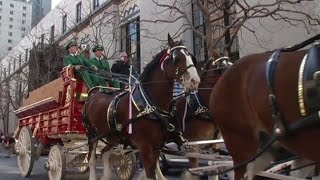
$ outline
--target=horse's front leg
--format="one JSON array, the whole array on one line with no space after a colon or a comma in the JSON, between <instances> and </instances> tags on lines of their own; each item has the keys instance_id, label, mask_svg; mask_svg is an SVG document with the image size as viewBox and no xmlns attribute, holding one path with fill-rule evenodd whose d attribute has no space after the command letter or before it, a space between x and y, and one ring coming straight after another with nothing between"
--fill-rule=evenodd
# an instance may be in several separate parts
<instances>
[{"instance_id":1,"label":"horse's front leg","mask_svg":"<svg viewBox=\"0 0 320 180\"><path fill-rule=\"evenodd\" d=\"M102 153L103 168L103 178L102 176L101 180L110 180L115 178L111 175L113 174L110 166L110 156L112 152L112 150L110 146L108 145L102 150L101 154Z\"/></svg>"},{"instance_id":2,"label":"horse's front leg","mask_svg":"<svg viewBox=\"0 0 320 180\"><path fill-rule=\"evenodd\" d=\"M160 180L165 180L166 179L163 174L160 168L160 166L159 157L158 159L156 169L156 177Z\"/></svg>"},{"instance_id":3,"label":"horse's front leg","mask_svg":"<svg viewBox=\"0 0 320 180\"><path fill-rule=\"evenodd\" d=\"M199 180L200 178L199 176L193 175L187 170L186 170L182 173L181 178L182 179L195 180ZM190 168L194 168L199 167L199 159L197 158L189 158L188 157L189 161Z\"/></svg>"},{"instance_id":4,"label":"horse's front leg","mask_svg":"<svg viewBox=\"0 0 320 180\"><path fill-rule=\"evenodd\" d=\"M94 142L94 143L89 144L89 153L88 157L89 161L89 180L97 180L97 176L96 167L97 163L96 156L96 150L98 142Z\"/></svg>"},{"instance_id":5,"label":"horse's front leg","mask_svg":"<svg viewBox=\"0 0 320 180\"><path fill-rule=\"evenodd\" d=\"M155 149L154 148L150 146L145 146L147 147L139 148L140 153L143 163L145 171L146 179L149 180L165 179L160 170L159 161L160 151ZM157 168L157 172L156 174L156 170ZM158 175L158 176L156 175L157 173ZM160 173L158 172L160 171Z\"/></svg>"}]
</instances>

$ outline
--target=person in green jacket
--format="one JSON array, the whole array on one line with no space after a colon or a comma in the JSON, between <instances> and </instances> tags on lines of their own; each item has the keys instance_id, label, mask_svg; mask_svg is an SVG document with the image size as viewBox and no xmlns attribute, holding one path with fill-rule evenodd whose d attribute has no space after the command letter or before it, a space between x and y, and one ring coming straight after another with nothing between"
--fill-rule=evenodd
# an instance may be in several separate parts
<instances>
[{"instance_id":1,"label":"person in green jacket","mask_svg":"<svg viewBox=\"0 0 320 180\"><path fill-rule=\"evenodd\" d=\"M100 70L107 72L111 72L109 64L106 58L105 57L103 52L104 50L103 46L99 45L97 45L92 49L93 53L94 51L95 57L90 60L91 64L92 64ZM108 83L106 79L102 77L94 78L98 81L95 82L95 85L104 86L108 86L109 83ZM119 87L118 82L114 81L112 81L112 86L115 87Z\"/></svg>"},{"instance_id":2,"label":"person in green jacket","mask_svg":"<svg viewBox=\"0 0 320 180\"><path fill-rule=\"evenodd\" d=\"M91 64L90 64L82 54L78 54L78 46L76 42L77 41L72 40L66 44L66 50L70 53L64 59L64 66L66 66L70 65L74 67L77 72L76 71L76 75L78 72L82 77L89 89L93 87L94 87L94 78L86 71L81 69L82 65L84 67L94 68L96 67Z\"/></svg>"}]
</instances>

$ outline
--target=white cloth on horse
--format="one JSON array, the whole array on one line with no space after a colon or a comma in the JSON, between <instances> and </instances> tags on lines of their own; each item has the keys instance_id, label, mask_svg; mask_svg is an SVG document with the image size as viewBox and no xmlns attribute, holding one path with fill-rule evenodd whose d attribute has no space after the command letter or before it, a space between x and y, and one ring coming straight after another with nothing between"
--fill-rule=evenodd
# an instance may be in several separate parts
<instances>
[{"instance_id":1,"label":"white cloth on horse","mask_svg":"<svg viewBox=\"0 0 320 180\"><path fill-rule=\"evenodd\" d=\"M173 99L176 99L183 95L184 90L183 86L180 82L176 81L174 81L173 95Z\"/></svg>"},{"instance_id":2,"label":"white cloth on horse","mask_svg":"<svg viewBox=\"0 0 320 180\"><path fill-rule=\"evenodd\" d=\"M179 82L178 81L174 81L173 95L173 99L175 100L179 98L184 95L184 90L183 85ZM183 116L182 123L182 129L184 133L185 130L185 122L187 111L187 102L186 100L185 104ZM187 99L188 101L188 96Z\"/></svg>"}]
</instances>

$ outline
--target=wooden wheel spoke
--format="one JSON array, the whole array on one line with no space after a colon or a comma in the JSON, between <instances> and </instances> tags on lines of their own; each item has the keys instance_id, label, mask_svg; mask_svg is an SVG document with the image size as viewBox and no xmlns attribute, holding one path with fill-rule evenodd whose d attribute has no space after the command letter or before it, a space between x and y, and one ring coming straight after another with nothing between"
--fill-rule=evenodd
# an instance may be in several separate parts
<instances>
[{"instance_id":1,"label":"wooden wheel spoke","mask_svg":"<svg viewBox=\"0 0 320 180\"><path fill-rule=\"evenodd\" d=\"M64 178L66 171L66 161L65 156L63 152L62 147L59 145L55 145L50 148L50 150L48 160L50 164L51 167L48 172L49 178L51 180L57 180L64 179Z\"/></svg>"},{"instance_id":2,"label":"wooden wheel spoke","mask_svg":"<svg viewBox=\"0 0 320 180\"><path fill-rule=\"evenodd\" d=\"M20 151L18 157L17 155L17 159L21 175L24 177L28 177L31 173L33 168L34 159L33 155L34 150L34 146L33 142L32 135L31 131L29 127L23 127L20 132L18 139L17 147L19 147Z\"/></svg>"}]
</instances>

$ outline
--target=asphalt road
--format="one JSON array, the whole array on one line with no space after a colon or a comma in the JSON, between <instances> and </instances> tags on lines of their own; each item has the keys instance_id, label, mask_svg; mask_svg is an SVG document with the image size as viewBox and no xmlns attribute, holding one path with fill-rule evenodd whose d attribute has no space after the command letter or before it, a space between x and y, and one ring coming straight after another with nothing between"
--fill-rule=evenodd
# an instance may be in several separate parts
<instances>
[{"instance_id":1,"label":"asphalt road","mask_svg":"<svg viewBox=\"0 0 320 180\"><path fill-rule=\"evenodd\" d=\"M46 156L42 156L39 160L35 162L31 176L28 178L22 178L20 175L16 157L15 155L11 155L10 159L5 157L7 155L3 149L0 149L0 180L48 180L48 178L47 173L43 166L47 158ZM171 169L166 177L170 180L176 180L180 179L181 169ZM88 172L87 174L82 175L76 174L66 176L68 180L88 180ZM98 172L101 176L103 170L100 168L98 168ZM137 177L139 173L140 172L137 172L135 177ZM138 178L133 178L136 179Z\"/></svg>"}]
</instances>

